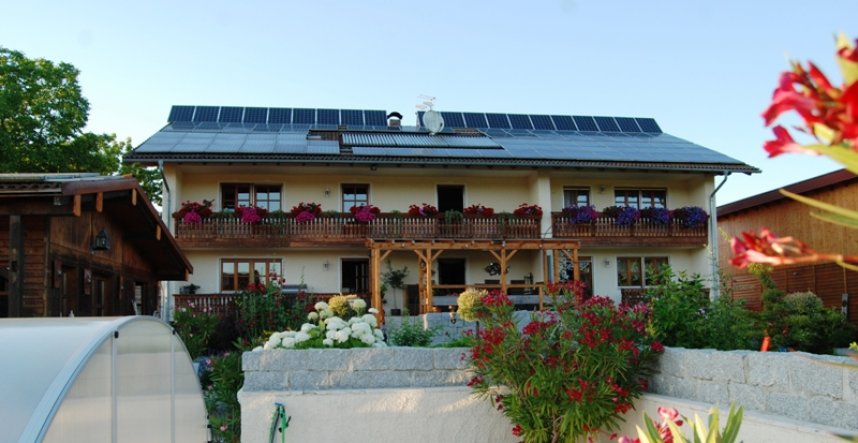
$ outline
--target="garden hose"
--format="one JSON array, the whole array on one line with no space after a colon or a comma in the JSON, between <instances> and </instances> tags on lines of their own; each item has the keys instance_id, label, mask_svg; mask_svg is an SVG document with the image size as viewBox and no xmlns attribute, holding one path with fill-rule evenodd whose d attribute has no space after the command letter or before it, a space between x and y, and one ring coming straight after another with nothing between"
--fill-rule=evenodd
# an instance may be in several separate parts
<instances>
[{"instance_id":1,"label":"garden hose","mask_svg":"<svg viewBox=\"0 0 858 443\"><path fill-rule=\"evenodd\" d=\"M275 401L275 406L276 408L272 418L269 437L269 443L275 443L275 436L279 430L281 438L281 443L285 443L285 433L292 418L288 416L285 411L285 405Z\"/></svg>"}]
</instances>

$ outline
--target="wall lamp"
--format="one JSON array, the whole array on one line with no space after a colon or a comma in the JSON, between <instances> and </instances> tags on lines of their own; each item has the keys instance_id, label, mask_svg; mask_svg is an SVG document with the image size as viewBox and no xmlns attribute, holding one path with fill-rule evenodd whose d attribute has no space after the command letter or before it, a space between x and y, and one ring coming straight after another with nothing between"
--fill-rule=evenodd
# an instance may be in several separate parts
<instances>
[{"instance_id":1,"label":"wall lamp","mask_svg":"<svg viewBox=\"0 0 858 443\"><path fill-rule=\"evenodd\" d=\"M603 265L606 267L610 266L611 263L609 259L604 259L603 261Z\"/></svg>"},{"instance_id":2,"label":"wall lamp","mask_svg":"<svg viewBox=\"0 0 858 443\"><path fill-rule=\"evenodd\" d=\"M106 251L110 250L110 239L105 229L103 227L95 237L93 243L91 246L91 251Z\"/></svg>"},{"instance_id":3,"label":"wall lamp","mask_svg":"<svg viewBox=\"0 0 858 443\"><path fill-rule=\"evenodd\" d=\"M331 193L331 190L328 188L327 187L324 191L324 196L326 197L330 197Z\"/></svg>"},{"instance_id":4,"label":"wall lamp","mask_svg":"<svg viewBox=\"0 0 858 443\"><path fill-rule=\"evenodd\" d=\"M323 269L326 271L330 269L330 262L328 260L324 260L326 261L323 264Z\"/></svg>"}]
</instances>

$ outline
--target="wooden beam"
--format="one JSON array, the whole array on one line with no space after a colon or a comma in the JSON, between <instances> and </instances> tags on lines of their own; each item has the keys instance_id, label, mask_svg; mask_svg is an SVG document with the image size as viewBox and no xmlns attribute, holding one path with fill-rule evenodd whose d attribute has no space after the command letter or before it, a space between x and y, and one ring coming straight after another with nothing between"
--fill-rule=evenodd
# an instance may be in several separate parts
<instances>
[{"instance_id":1,"label":"wooden beam","mask_svg":"<svg viewBox=\"0 0 858 443\"><path fill-rule=\"evenodd\" d=\"M420 308L427 313L430 312L433 306L432 270L432 265L434 261L433 253L431 249L426 249L425 254L426 259L425 274L426 283L425 288L425 306Z\"/></svg>"},{"instance_id":2,"label":"wooden beam","mask_svg":"<svg viewBox=\"0 0 858 443\"><path fill-rule=\"evenodd\" d=\"M136 206L137 204L137 193L135 189L132 189L131 192L131 200L132 206Z\"/></svg>"},{"instance_id":3,"label":"wooden beam","mask_svg":"<svg viewBox=\"0 0 858 443\"><path fill-rule=\"evenodd\" d=\"M11 215L9 219L9 276L8 280L9 286L8 301L8 317L19 317L22 315L21 308L22 308L24 283L23 279L25 263L24 244L24 227L22 223L22 217L19 215Z\"/></svg>"},{"instance_id":4,"label":"wooden beam","mask_svg":"<svg viewBox=\"0 0 858 443\"><path fill-rule=\"evenodd\" d=\"M95 206L96 212L100 213L103 212L103 208L104 198L103 192L97 192L96 197Z\"/></svg>"},{"instance_id":5,"label":"wooden beam","mask_svg":"<svg viewBox=\"0 0 858 443\"><path fill-rule=\"evenodd\" d=\"M371 252L371 267L370 271L371 275L371 280L370 285L372 297L371 302L372 307L378 310L376 318L379 325L384 325L384 311L381 293L381 284L380 280L381 264L382 259L380 250L374 248Z\"/></svg>"},{"instance_id":6,"label":"wooden beam","mask_svg":"<svg viewBox=\"0 0 858 443\"><path fill-rule=\"evenodd\" d=\"M381 254L380 261L384 261L392 252L392 250L386 250L382 255Z\"/></svg>"},{"instance_id":7,"label":"wooden beam","mask_svg":"<svg viewBox=\"0 0 858 443\"><path fill-rule=\"evenodd\" d=\"M157 226L156 227L156 232L155 234L156 240L160 241L161 239L161 233L162 235L161 226L159 225Z\"/></svg>"},{"instance_id":8,"label":"wooden beam","mask_svg":"<svg viewBox=\"0 0 858 443\"><path fill-rule=\"evenodd\" d=\"M73 213L76 217L80 217L82 213L81 204L81 195L79 194L75 194L73 198Z\"/></svg>"}]
</instances>

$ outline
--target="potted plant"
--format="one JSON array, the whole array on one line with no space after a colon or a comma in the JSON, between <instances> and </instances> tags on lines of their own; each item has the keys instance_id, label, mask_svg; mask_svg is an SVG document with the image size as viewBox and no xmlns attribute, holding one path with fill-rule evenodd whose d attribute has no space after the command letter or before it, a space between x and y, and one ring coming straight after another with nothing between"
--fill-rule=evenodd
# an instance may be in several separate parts
<instances>
[{"instance_id":1,"label":"potted plant","mask_svg":"<svg viewBox=\"0 0 858 443\"><path fill-rule=\"evenodd\" d=\"M321 204L313 202L306 203L301 201L299 204L291 208L291 213L297 223L305 223L313 221L318 216L322 213L322 209Z\"/></svg>"},{"instance_id":2,"label":"potted plant","mask_svg":"<svg viewBox=\"0 0 858 443\"><path fill-rule=\"evenodd\" d=\"M681 226L685 228L698 228L704 226L708 220L708 215L706 211L699 207L695 206L689 207L681 207L672 211L672 218L678 221Z\"/></svg>"},{"instance_id":3,"label":"potted plant","mask_svg":"<svg viewBox=\"0 0 858 443\"><path fill-rule=\"evenodd\" d=\"M595 223L596 219L601 215L592 204L588 206L571 206L563 208L561 212L562 216L567 218L570 224L590 224Z\"/></svg>"},{"instance_id":4,"label":"potted plant","mask_svg":"<svg viewBox=\"0 0 858 443\"><path fill-rule=\"evenodd\" d=\"M258 224L262 222L262 219L268 215L267 209L255 206L256 205L251 205L247 206L240 206L235 211L235 216L241 220L241 223L250 224Z\"/></svg>"},{"instance_id":5,"label":"potted plant","mask_svg":"<svg viewBox=\"0 0 858 443\"><path fill-rule=\"evenodd\" d=\"M375 219L378 214L380 214L380 209L370 204L366 204L368 205L352 206L350 211L356 222L366 224L370 222Z\"/></svg>"},{"instance_id":6,"label":"potted plant","mask_svg":"<svg viewBox=\"0 0 858 443\"><path fill-rule=\"evenodd\" d=\"M185 201L180 209L172 214L173 218L177 220L181 220L184 224L197 224L201 223L203 218L209 218L213 213L211 209L213 201L209 200L203 200L202 203L191 201Z\"/></svg>"},{"instance_id":7,"label":"potted plant","mask_svg":"<svg viewBox=\"0 0 858 443\"><path fill-rule=\"evenodd\" d=\"M543 214L543 210L539 205L535 204L522 203L513 213L518 216L527 216L537 218L541 218Z\"/></svg>"},{"instance_id":8,"label":"potted plant","mask_svg":"<svg viewBox=\"0 0 858 443\"><path fill-rule=\"evenodd\" d=\"M432 205L425 203L423 203L420 205L413 204L409 206L408 214L410 217L433 218L439 213L438 208Z\"/></svg>"},{"instance_id":9,"label":"potted plant","mask_svg":"<svg viewBox=\"0 0 858 443\"><path fill-rule=\"evenodd\" d=\"M614 220L614 224L622 226L630 226L635 224L639 220L641 215L639 210L636 208L628 206L610 206L605 208L602 212L603 215Z\"/></svg>"},{"instance_id":10,"label":"potted plant","mask_svg":"<svg viewBox=\"0 0 858 443\"><path fill-rule=\"evenodd\" d=\"M395 300L396 294L396 290L404 288L404 283L405 279L408 275L408 270L407 266L400 269L393 268L390 260L388 258L387 263L387 270L382 275L382 280L385 286L389 287L392 291L392 294Z\"/></svg>"},{"instance_id":11,"label":"potted plant","mask_svg":"<svg viewBox=\"0 0 858 443\"><path fill-rule=\"evenodd\" d=\"M494 216L494 209L480 204L473 204L468 207L464 208L463 213L470 216L483 217L488 218Z\"/></svg>"}]
</instances>

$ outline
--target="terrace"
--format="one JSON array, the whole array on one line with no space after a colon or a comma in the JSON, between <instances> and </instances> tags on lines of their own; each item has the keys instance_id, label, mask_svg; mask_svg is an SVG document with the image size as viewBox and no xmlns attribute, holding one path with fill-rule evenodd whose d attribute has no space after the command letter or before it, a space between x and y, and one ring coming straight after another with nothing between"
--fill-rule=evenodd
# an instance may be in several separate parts
<instances>
[{"instance_id":1,"label":"terrace","mask_svg":"<svg viewBox=\"0 0 858 443\"><path fill-rule=\"evenodd\" d=\"M420 240L449 239L474 240L538 239L550 236L542 234L540 217L497 214L489 217L465 215L455 218L439 215L435 217L413 217L399 213L382 213L367 223L358 223L350 213L322 214L311 221L299 221L289 214L263 217L259 223L248 224L235 217L206 217L195 223L176 222L175 233L181 247L191 249L281 247L304 247L334 245L361 246L367 239L388 240L409 239ZM643 217L631 225L618 225L612 217L600 217L588 224L574 224L569 216L556 212L551 215L551 238L576 239L585 247L642 245L672 247L697 247L707 242L707 228L705 224L697 227L684 227L678 219L664 224Z\"/></svg>"}]
</instances>

